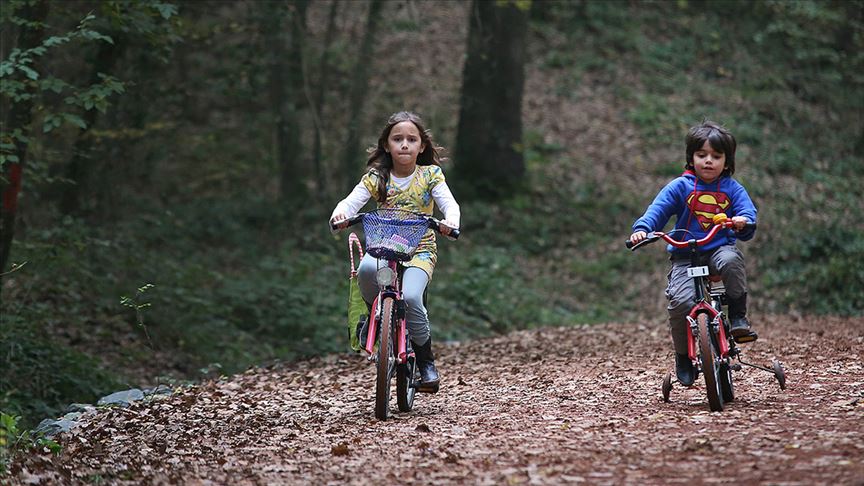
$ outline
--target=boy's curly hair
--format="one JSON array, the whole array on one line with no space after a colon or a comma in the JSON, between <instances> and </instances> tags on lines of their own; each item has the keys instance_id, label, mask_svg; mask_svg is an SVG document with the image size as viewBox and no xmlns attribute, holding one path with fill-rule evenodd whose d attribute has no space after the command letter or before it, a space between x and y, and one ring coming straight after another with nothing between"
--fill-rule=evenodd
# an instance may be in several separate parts
<instances>
[{"instance_id":1,"label":"boy's curly hair","mask_svg":"<svg viewBox=\"0 0 864 486\"><path fill-rule=\"evenodd\" d=\"M735 153L737 144L735 139L729 130L717 123L709 120L703 120L702 123L690 128L686 138L686 160L685 169L694 170L693 154L702 148L707 140L714 150L722 153L726 156L725 169L721 175L733 175L735 171Z\"/></svg>"}]
</instances>

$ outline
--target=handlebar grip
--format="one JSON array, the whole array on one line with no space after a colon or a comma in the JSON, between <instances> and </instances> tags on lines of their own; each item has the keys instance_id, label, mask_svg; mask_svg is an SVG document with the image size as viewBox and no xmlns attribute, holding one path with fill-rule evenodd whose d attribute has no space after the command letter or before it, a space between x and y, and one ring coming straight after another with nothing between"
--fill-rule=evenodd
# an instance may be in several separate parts
<instances>
[{"instance_id":1,"label":"handlebar grip","mask_svg":"<svg viewBox=\"0 0 864 486\"><path fill-rule=\"evenodd\" d=\"M359 223L363 220L365 213L360 213L344 221L337 223L330 223L331 230L335 231L353 226ZM342 225L344 222L344 228Z\"/></svg>"},{"instance_id":2,"label":"handlebar grip","mask_svg":"<svg viewBox=\"0 0 864 486\"><path fill-rule=\"evenodd\" d=\"M648 232L645 239L634 245L629 239L625 241L626 247L632 251L634 251L640 247L654 242L661 238L654 232Z\"/></svg>"},{"instance_id":3,"label":"handlebar grip","mask_svg":"<svg viewBox=\"0 0 864 486\"><path fill-rule=\"evenodd\" d=\"M746 223L745 224L743 230L755 230L757 227L757 223L753 222L748 222Z\"/></svg>"},{"instance_id":4,"label":"handlebar grip","mask_svg":"<svg viewBox=\"0 0 864 486\"><path fill-rule=\"evenodd\" d=\"M440 225L441 221L431 217L428 217L428 226L440 234L441 234L441 230ZM454 239L454 240L458 239L461 233L459 229L452 229L448 237Z\"/></svg>"}]
</instances>

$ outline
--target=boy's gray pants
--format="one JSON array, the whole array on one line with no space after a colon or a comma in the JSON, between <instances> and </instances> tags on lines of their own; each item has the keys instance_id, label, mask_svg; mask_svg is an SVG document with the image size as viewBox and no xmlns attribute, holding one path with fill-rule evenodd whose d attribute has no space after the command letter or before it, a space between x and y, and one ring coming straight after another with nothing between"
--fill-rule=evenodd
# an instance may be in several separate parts
<instances>
[{"instance_id":1,"label":"boy's gray pants","mask_svg":"<svg viewBox=\"0 0 864 486\"><path fill-rule=\"evenodd\" d=\"M425 271L416 267L407 267L404 272L402 280L402 288L403 298L406 304L406 325L411 341L419 345L425 344L431 335L427 311L423 302L423 297L429 278ZM377 259L365 253L358 268L358 282L362 296L367 303L371 304L377 296L379 289L375 276L378 268L387 265L386 261Z\"/></svg>"},{"instance_id":2,"label":"boy's gray pants","mask_svg":"<svg viewBox=\"0 0 864 486\"><path fill-rule=\"evenodd\" d=\"M687 268L691 265L689 258L682 260L673 260L672 265L667 278L669 283L665 293L668 300L669 325L675 351L680 354L687 354L687 336L689 325L686 318L695 303L695 292L693 279L687 276ZM732 299L739 298L747 292L747 284L743 254L733 245L724 245L716 249L707 259L707 264L712 275L718 274L722 276L727 296Z\"/></svg>"}]
</instances>

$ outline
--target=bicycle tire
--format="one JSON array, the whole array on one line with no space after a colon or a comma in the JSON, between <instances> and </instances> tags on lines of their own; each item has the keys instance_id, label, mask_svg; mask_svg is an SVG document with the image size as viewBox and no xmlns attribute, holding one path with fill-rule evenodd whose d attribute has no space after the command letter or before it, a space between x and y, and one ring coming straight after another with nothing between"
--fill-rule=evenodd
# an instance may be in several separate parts
<instances>
[{"instance_id":1,"label":"bicycle tire","mask_svg":"<svg viewBox=\"0 0 864 486\"><path fill-rule=\"evenodd\" d=\"M406 363L397 366L396 384L398 409L402 412L408 412L412 410L417 389L412 386L415 378L416 366L416 362L413 358L407 357Z\"/></svg>"},{"instance_id":2,"label":"bicycle tire","mask_svg":"<svg viewBox=\"0 0 864 486\"><path fill-rule=\"evenodd\" d=\"M732 367L729 359L724 359L719 368L719 383L723 401L724 403L733 402L735 397L734 390L734 386L732 372ZM721 316L720 325L724 327L725 335L730 337L730 328L726 316L722 313ZM717 339L717 348L719 351L719 335L714 335ZM721 307L718 304L715 308ZM718 312L722 311L718 308Z\"/></svg>"},{"instance_id":3,"label":"bicycle tire","mask_svg":"<svg viewBox=\"0 0 864 486\"><path fill-rule=\"evenodd\" d=\"M726 403L734 401L734 388L731 367L726 362L720 366L719 373L719 381L723 402Z\"/></svg>"},{"instance_id":4,"label":"bicycle tire","mask_svg":"<svg viewBox=\"0 0 864 486\"><path fill-rule=\"evenodd\" d=\"M723 399L718 384L718 370L719 364L715 352L715 348L712 342L709 330L708 317L707 313L700 313L697 317L697 322L701 365L706 385L706 391L711 411L723 411Z\"/></svg>"},{"instance_id":5,"label":"bicycle tire","mask_svg":"<svg viewBox=\"0 0 864 486\"><path fill-rule=\"evenodd\" d=\"M386 297L382 303L381 322L380 331L378 337L379 343L377 357L376 386L375 403L375 417L380 420L387 420L389 413L390 384L394 362L392 340L391 334L392 330L392 320L394 312L394 299L391 297Z\"/></svg>"}]
</instances>

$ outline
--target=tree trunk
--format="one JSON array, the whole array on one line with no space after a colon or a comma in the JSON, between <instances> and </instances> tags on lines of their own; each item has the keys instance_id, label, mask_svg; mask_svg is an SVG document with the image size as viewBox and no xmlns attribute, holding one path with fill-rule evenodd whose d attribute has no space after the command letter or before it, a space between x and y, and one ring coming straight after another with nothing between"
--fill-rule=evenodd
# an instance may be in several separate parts
<instances>
[{"instance_id":1,"label":"tree trunk","mask_svg":"<svg viewBox=\"0 0 864 486\"><path fill-rule=\"evenodd\" d=\"M319 197L323 200L328 192L327 180L322 159L321 132L321 127L325 94L327 89L329 78L329 64L330 50L335 32L337 14L339 10L339 0L332 0L328 18L328 23L319 63L319 74L313 106L314 114L314 128L313 165L315 171L316 183Z\"/></svg>"},{"instance_id":2,"label":"tree trunk","mask_svg":"<svg viewBox=\"0 0 864 486\"><path fill-rule=\"evenodd\" d=\"M525 41L527 30L527 8L520 8L515 1L501 2L474 0L471 8L467 55L463 73L460 113L454 156L456 175L454 183L461 198L495 200L509 196L523 183L525 171L522 144L522 121L521 110L524 81Z\"/></svg>"},{"instance_id":3,"label":"tree trunk","mask_svg":"<svg viewBox=\"0 0 864 486\"><path fill-rule=\"evenodd\" d=\"M289 92L280 117L283 121L283 141L280 145L281 189L283 203L286 208L292 207L294 203L305 200L307 193L305 183L307 171L302 161L301 127L301 114L304 104L304 64L303 60L307 25L307 14L308 0L296 0L292 3L291 28L291 34L288 61L288 82Z\"/></svg>"},{"instance_id":4,"label":"tree trunk","mask_svg":"<svg viewBox=\"0 0 864 486\"><path fill-rule=\"evenodd\" d=\"M347 124L347 133L342 165L344 173L343 186L349 192L357 182L355 176L358 172L358 154L360 150L359 129L360 117L368 88L373 52L373 41L381 15L383 0L372 0L370 3L366 28L357 58L349 99L349 116Z\"/></svg>"},{"instance_id":5,"label":"tree trunk","mask_svg":"<svg viewBox=\"0 0 864 486\"><path fill-rule=\"evenodd\" d=\"M301 150L299 114L303 97L303 47L305 39L307 0L299 0L290 4L278 2L266 4L265 16L267 47L271 54L270 60L269 95L275 121L275 157L279 173L281 202L287 209L295 202L305 198L304 171L300 162ZM289 21L290 36L285 35L285 18Z\"/></svg>"},{"instance_id":6,"label":"tree trunk","mask_svg":"<svg viewBox=\"0 0 864 486\"><path fill-rule=\"evenodd\" d=\"M0 275L5 271L11 250L14 234L17 212L18 197L22 184L23 170L26 166L27 158L27 143L15 137L14 142L14 155L18 158L17 162L7 162L2 168L3 172L2 185L2 209L0 209ZM45 36L44 23L47 17L49 8L47 0L41 0L23 7L20 17L32 22L32 27L22 27L18 47L24 51L41 45ZM29 133L32 117L33 99L29 98L16 102L12 102L3 127L3 138L7 137L18 129L25 138ZM30 94L36 96L36 86L30 84ZM37 65L31 65L31 69L37 69ZM0 277L0 289L2 289L2 277ZM41 59L37 57L34 63Z\"/></svg>"},{"instance_id":7,"label":"tree trunk","mask_svg":"<svg viewBox=\"0 0 864 486\"><path fill-rule=\"evenodd\" d=\"M94 177L92 159L93 146L95 141L90 132L97 122L100 112L94 108L85 112L82 118L87 126L80 129L74 145L72 157L66 167L65 175L72 183L63 185L60 200L60 209L63 214L70 215L76 215L82 213L83 199L87 191L100 189L91 187L87 180L93 179L105 184L110 184L109 180ZM120 33L112 33L113 43L101 42L96 57L89 81L90 86L101 83L100 74L110 74L124 49L124 43Z\"/></svg>"}]
</instances>

